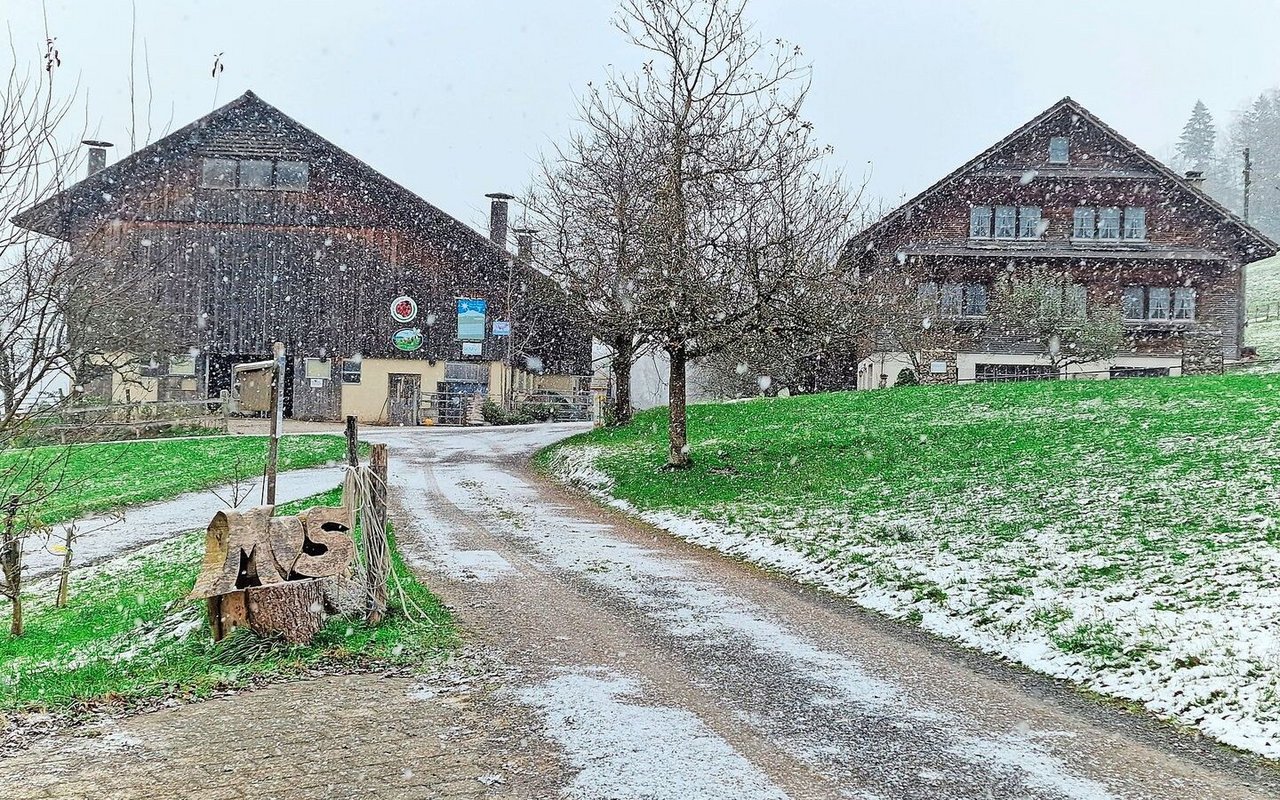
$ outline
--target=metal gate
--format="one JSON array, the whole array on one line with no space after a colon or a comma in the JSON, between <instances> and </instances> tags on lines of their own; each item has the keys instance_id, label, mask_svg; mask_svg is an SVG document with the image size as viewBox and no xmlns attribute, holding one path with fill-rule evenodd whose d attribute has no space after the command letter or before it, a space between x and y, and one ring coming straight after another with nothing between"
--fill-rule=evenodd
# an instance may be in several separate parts
<instances>
[{"instance_id":1,"label":"metal gate","mask_svg":"<svg viewBox=\"0 0 1280 800\"><path fill-rule=\"evenodd\" d=\"M388 422L392 425L408 425L415 426L419 424L419 411L421 375L392 373L388 376Z\"/></svg>"}]
</instances>

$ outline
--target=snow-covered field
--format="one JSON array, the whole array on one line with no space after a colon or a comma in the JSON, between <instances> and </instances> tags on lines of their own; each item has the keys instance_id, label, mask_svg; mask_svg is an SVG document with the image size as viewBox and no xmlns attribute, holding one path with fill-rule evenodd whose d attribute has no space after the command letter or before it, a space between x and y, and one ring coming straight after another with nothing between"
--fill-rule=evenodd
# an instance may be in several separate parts
<instances>
[{"instance_id":1,"label":"snow-covered field","mask_svg":"<svg viewBox=\"0 0 1280 800\"><path fill-rule=\"evenodd\" d=\"M561 478L684 539L784 572L848 597L865 607L921 625L924 629L1108 695L1140 703L1159 715L1194 728L1225 743L1272 758L1280 758L1280 556L1274 517L1248 512L1238 525L1239 507L1199 471L1173 469L1152 479L1161 481L1160 502L1149 510L1144 533L1117 547L1115 533L1142 512L1140 493L1118 491L1101 473L1080 475L1075 484L1058 486L1056 500L1071 511L1060 524L1033 526L1015 489L995 484L969 496L972 502L890 516L884 513L856 514L843 509L737 501L713 504L696 513L642 510L614 496L614 482L596 465L604 449L574 444L557 450L550 467ZM1193 513L1206 515L1204 540L1187 547L1168 528ZM1274 483L1268 468L1258 467L1256 487L1265 494ZM1204 502L1221 504L1220 513L1202 508ZM1187 444L1169 440L1160 446L1175 449Z\"/></svg>"}]
</instances>

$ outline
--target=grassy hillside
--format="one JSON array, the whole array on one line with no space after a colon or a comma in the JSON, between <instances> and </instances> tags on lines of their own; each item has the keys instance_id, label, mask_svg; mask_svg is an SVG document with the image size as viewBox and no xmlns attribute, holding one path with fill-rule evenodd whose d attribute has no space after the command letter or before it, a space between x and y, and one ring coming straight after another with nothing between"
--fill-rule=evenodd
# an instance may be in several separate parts
<instances>
[{"instance_id":1,"label":"grassy hillside","mask_svg":"<svg viewBox=\"0 0 1280 800\"><path fill-rule=\"evenodd\" d=\"M1280 255L1249 264L1246 269L1246 307L1250 309L1271 305L1280 306ZM1251 323L1246 329L1245 344L1257 347L1261 358L1280 358L1280 320Z\"/></svg>"},{"instance_id":2,"label":"grassy hillside","mask_svg":"<svg viewBox=\"0 0 1280 800\"><path fill-rule=\"evenodd\" d=\"M1280 447L1280 375L909 388L692 407L692 471L663 472L665 409L646 412L625 429L578 436L543 454L544 464L562 476L617 498L680 535L829 586L865 605L1095 689L1138 701L1234 744L1280 758L1280 654L1272 624L1280 608L1280 495L1275 486Z\"/></svg>"}]
</instances>

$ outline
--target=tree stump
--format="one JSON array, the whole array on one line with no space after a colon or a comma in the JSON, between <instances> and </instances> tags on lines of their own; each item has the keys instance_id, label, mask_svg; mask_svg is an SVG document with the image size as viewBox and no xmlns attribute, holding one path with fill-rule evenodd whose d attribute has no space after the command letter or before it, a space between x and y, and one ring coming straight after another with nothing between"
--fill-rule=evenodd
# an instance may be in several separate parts
<instances>
[{"instance_id":1,"label":"tree stump","mask_svg":"<svg viewBox=\"0 0 1280 800\"><path fill-rule=\"evenodd\" d=\"M325 613L325 598L321 579L289 581L265 586L253 587L246 590L247 620L251 629L261 636L279 635L292 644L308 644L324 625Z\"/></svg>"}]
</instances>

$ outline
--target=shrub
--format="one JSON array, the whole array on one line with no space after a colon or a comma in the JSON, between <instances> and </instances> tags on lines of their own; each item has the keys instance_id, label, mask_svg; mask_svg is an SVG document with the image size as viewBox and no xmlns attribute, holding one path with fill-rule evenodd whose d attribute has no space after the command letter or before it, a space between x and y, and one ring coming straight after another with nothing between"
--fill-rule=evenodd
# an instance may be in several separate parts
<instances>
[{"instance_id":1,"label":"shrub","mask_svg":"<svg viewBox=\"0 0 1280 800\"><path fill-rule=\"evenodd\" d=\"M910 368L904 368L898 373L895 385L902 386L919 385L919 381L914 370Z\"/></svg>"}]
</instances>

